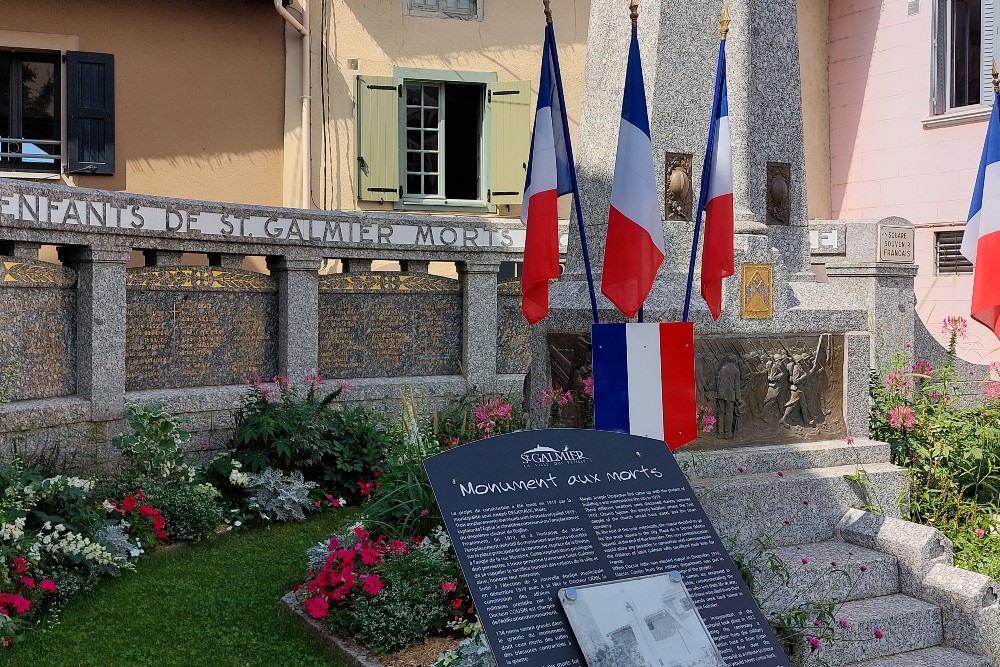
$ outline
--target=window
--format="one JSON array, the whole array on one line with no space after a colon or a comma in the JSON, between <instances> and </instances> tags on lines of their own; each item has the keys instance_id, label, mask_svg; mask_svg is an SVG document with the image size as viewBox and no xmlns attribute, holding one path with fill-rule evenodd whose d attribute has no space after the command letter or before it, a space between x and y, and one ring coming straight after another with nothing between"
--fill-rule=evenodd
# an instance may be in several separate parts
<instances>
[{"instance_id":1,"label":"window","mask_svg":"<svg viewBox=\"0 0 1000 667\"><path fill-rule=\"evenodd\" d=\"M990 73L996 34L995 7L996 0L937 0L934 16L934 52L932 80L932 113L941 114L950 109L992 103L992 81Z\"/></svg>"},{"instance_id":2,"label":"window","mask_svg":"<svg viewBox=\"0 0 1000 667\"><path fill-rule=\"evenodd\" d=\"M0 54L0 171L59 172L63 167L67 173L114 174L114 110L113 55L70 51L65 53L9 50ZM61 135L65 119L66 137Z\"/></svg>"},{"instance_id":3,"label":"window","mask_svg":"<svg viewBox=\"0 0 1000 667\"><path fill-rule=\"evenodd\" d=\"M483 20L482 7L484 0L403 0L403 7L404 15L423 17L472 19Z\"/></svg>"},{"instance_id":4,"label":"window","mask_svg":"<svg viewBox=\"0 0 1000 667\"><path fill-rule=\"evenodd\" d=\"M498 205L521 204L529 142L529 90L527 82L495 82L496 75L418 70L397 70L398 77L358 76L356 113L358 198L364 201L396 202L396 208L471 210L492 210Z\"/></svg>"},{"instance_id":5,"label":"window","mask_svg":"<svg viewBox=\"0 0 1000 667\"><path fill-rule=\"evenodd\" d=\"M13 52L0 54L0 170L58 171L61 163L60 58L58 53Z\"/></svg>"},{"instance_id":6,"label":"window","mask_svg":"<svg viewBox=\"0 0 1000 667\"><path fill-rule=\"evenodd\" d=\"M935 263L937 275L957 275L973 273L973 266L960 252L964 231L953 231L939 232L935 234Z\"/></svg>"}]
</instances>

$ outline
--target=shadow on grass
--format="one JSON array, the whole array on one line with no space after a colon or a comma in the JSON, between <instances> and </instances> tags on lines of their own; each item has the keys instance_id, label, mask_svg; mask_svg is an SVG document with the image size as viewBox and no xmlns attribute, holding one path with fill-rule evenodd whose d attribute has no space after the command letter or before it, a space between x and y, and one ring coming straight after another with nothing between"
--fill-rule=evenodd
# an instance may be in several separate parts
<instances>
[{"instance_id":1,"label":"shadow on grass","mask_svg":"<svg viewBox=\"0 0 1000 667\"><path fill-rule=\"evenodd\" d=\"M353 521L354 511L324 513L305 522L226 534L207 542L156 555L139 564L137 571L100 584L93 594L72 602L60 612L60 622L44 631L35 631L0 659L0 663L14 667L142 667L146 666L223 667L346 667L284 608L279 599L297 582L305 579L305 550Z\"/></svg>"}]
</instances>

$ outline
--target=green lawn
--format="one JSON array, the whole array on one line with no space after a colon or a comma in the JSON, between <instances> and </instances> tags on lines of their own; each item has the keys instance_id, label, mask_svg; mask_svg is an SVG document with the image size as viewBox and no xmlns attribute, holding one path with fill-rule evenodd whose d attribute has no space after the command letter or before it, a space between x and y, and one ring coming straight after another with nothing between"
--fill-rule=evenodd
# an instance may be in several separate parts
<instances>
[{"instance_id":1,"label":"green lawn","mask_svg":"<svg viewBox=\"0 0 1000 667\"><path fill-rule=\"evenodd\" d=\"M337 531L353 513L325 513L300 524L288 524L227 534L201 544L155 555L119 579L103 582L93 594L74 601L62 610L59 623L45 632L35 631L6 655L0 655L0 663L17 667L42 667L81 666L110 667L172 666L197 667L259 666L264 667L307 666L345 667L279 603L294 582L304 580L305 549Z\"/></svg>"}]
</instances>

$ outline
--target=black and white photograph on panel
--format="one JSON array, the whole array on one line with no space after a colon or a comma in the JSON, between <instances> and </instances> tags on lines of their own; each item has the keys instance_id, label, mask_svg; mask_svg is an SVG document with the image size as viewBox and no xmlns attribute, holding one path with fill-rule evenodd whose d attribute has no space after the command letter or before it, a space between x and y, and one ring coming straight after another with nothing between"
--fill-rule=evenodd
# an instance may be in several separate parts
<instances>
[{"instance_id":1,"label":"black and white photograph on panel","mask_svg":"<svg viewBox=\"0 0 1000 667\"><path fill-rule=\"evenodd\" d=\"M727 667L724 662L685 587L680 572L560 589L559 598L576 639L589 667Z\"/></svg>"}]
</instances>

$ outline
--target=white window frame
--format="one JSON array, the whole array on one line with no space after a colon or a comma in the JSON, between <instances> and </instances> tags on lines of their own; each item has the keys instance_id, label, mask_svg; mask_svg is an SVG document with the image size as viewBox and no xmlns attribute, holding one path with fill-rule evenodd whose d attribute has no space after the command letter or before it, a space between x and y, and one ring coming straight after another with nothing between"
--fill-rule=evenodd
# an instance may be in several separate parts
<instances>
[{"instance_id":1,"label":"white window frame","mask_svg":"<svg viewBox=\"0 0 1000 667\"><path fill-rule=\"evenodd\" d=\"M403 14L405 16L427 18L452 19L484 21L484 8L485 0L472 0L475 4L475 12L469 12L459 11L429 7L426 2L421 2L421 0L402 0ZM439 2L443 3L447 0L438 0Z\"/></svg>"},{"instance_id":2,"label":"white window frame","mask_svg":"<svg viewBox=\"0 0 1000 667\"><path fill-rule=\"evenodd\" d=\"M979 69L980 75L980 103L957 107L951 106L951 94L952 84L950 68L952 46L951 33L952 0L935 0L932 19L932 40L930 117L924 121L924 126L931 127L980 120L992 106L993 98L992 83L987 74L991 65L997 40L996 32L998 0L981 0L981 27L982 33Z\"/></svg>"}]
</instances>

